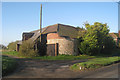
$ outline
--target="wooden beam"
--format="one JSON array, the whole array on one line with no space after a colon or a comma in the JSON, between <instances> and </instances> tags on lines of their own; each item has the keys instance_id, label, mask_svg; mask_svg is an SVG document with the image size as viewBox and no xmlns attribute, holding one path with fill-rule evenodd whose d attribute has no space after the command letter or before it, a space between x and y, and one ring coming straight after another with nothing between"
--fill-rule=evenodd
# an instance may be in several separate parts
<instances>
[{"instance_id":1,"label":"wooden beam","mask_svg":"<svg viewBox=\"0 0 120 80\"><path fill-rule=\"evenodd\" d=\"M55 43L55 56L57 56L58 52L58 43Z\"/></svg>"}]
</instances>

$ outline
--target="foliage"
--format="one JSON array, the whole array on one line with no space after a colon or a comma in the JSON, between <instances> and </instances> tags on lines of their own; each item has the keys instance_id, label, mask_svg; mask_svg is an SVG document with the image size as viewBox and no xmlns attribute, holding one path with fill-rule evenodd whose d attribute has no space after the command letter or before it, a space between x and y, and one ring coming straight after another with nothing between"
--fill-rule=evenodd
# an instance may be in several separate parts
<instances>
[{"instance_id":1,"label":"foliage","mask_svg":"<svg viewBox=\"0 0 120 80\"><path fill-rule=\"evenodd\" d=\"M83 28L77 27L78 31L78 35L77 38L81 38L85 35L87 31L82 27Z\"/></svg>"},{"instance_id":2,"label":"foliage","mask_svg":"<svg viewBox=\"0 0 120 80\"><path fill-rule=\"evenodd\" d=\"M112 49L116 46L115 43L115 42L112 37L109 36L105 38L105 43L104 41L105 49Z\"/></svg>"},{"instance_id":3,"label":"foliage","mask_svg":"<svg viewBox=\"0 0 120 80\"><path fill-rule=\"evenodd\" d=\"M46 40L42 40L42 42L40 42L40 38L39 38L36 40L38 52L40 56L42 56L46 55L46 50L47 52L46 48L47 50ZM45 35L42 35L43 39Z\"/></svg>"},{"instance_id":4,"label":"foliage","mask_svg":"<svg viewBox=\"0 0 120 80\"><path fill-rule=\"evenodd\" d=\"M9 50L14 50L15 52L16 48L16 44L20 41L17 41L9 43L7 47L8 47Z\"/></svg>"},{"instance_id":5,"label":"foliage","mask_svg":"<svg viewBox=\"0 0 120 80\"><path fill-rule=\"evenodd\" d=\"M119 45L119 49L120 47L120 37L119 40L119 44L118 42Z\"/></svg>"},{"instance_id":6,"label":"foliage","mask_svg":"<svg viewBox=\"0 0 120 80\"><path fill-rule=\"evenodd\" d=\"M10 72L14 71L17 66L16 60L7 56L2 56L2 76L4 76Z\"/></svg>"},{"instance_id":7,"label":"foliage","mask_svg":"<svg viewBox=\"0 0 120 80\"><path fill-rule=\"evenodd\" d=\"M20 45L20 49L19 52L21 56L30 57L39 56L38 51L36 48L35 44L34 43L30 43L32 42L28 40L27 41L23 41L21 47Z\"/></svg>"},{"instance_id":8,"label":"foliage","mask_svg":"<svg viewBox=\"0 0 120 80\"><path fill-rule=\"evenodd\" d=\"M105 54L110 53L108 54L112 53L113 49L116 48L116 44L112 37L108 36L107 38L106 36L104 43L104 47L101 51L101 53Z\"/></svg>"},{"instance_id":9,"label":"foliage","mask_svg":"<svg viewBox=\"0 0 120 80\"><path fill-rule=\"evenodd\" d=\"M79 49L83 54L92 55L98 53L99 54L102 50L107 48L108 49L114 47L114 43L112 38L110 38L108 34L109 34L109 30L107 24L103 24L98 22L95 22L94 25L91 25L87 23L88 24L85 24L86 29L87 31L85 35L84 35L82 39L83 39L82 43L81 41L79 45ZM109 45L111 46L108 46Z\"/></svg>"},{"instance_id":10,"label":"foliage","mask_svg":"<svg viewBox=\"0 0 120 80\"><path fill-rule=\"evenodd\" d=\"M99 68L103 66L106 66L120 61L120 57L101 57L103 58L98 58L89 60L86 62L77 63L72 65L70 68L74 70L80 70L80 66L82 70L85 69Z\"/></svg>"},{"instance_id":11,"label":"foliage","mask_svg":"<svg viewBox=\"0 0 120 80\"><path fill-rule=\"evenodd\" d=\"M1 44L0 45L0 49L7 49L7 47Z\"/></svg>"}]
</instances>

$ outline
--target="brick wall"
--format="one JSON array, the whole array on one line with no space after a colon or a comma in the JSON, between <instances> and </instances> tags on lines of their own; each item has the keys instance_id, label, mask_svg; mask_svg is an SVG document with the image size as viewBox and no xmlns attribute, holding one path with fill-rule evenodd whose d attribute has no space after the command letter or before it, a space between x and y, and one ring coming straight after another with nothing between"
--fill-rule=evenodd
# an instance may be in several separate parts
<instances>
[{"instance_id":1,"label":"brick wall","mask_svg":"<svg viewBox=\"0 0 120 80\"><path fill-rule=\"evenodd\" d=\"M60 39L49 39L47 40L47 44L53 44L58 43L58 51L59 49L58 54L62 54L73 55L77 55L78 53L77 42L79 42L75 39L69 39L64 38Z\"/></svg>"},{"instance_id":2,"label":"brick wall","mask_svg":"<svg viewBox=\"0 0 120 80\"><path fill-rule=\"evenodd\" d=\"M50 33L48 34L47 35L47 40L50 39L63 39L63 37L61 37L57 34L59 33Z\"/></svg>"}]
</instances>

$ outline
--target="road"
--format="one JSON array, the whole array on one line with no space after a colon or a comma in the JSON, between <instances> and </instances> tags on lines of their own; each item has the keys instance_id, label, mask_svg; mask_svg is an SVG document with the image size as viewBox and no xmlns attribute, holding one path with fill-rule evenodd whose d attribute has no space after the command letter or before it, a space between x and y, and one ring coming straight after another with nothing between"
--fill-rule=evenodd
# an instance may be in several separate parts
<instances>
[{"instance_id":1,"label":"road","mask_svg":"<svg viewBox=\"0 0 120 80\"><path fill-rule=\"evenodd\" d=\"M5 76L2 78L116 78L120 77L118 75L119 70L118 72L118 66L120 69L120 63L115 64L108 66L104 67L94 70L78 71L73 71L69 69L69 66L75 63L86 61L87 60L59 60L55 61L49 60L39 60L23 59L18 59L19 64L17 69L11 74L7 75L9 76Z\"/></svg>"}]
</instances>

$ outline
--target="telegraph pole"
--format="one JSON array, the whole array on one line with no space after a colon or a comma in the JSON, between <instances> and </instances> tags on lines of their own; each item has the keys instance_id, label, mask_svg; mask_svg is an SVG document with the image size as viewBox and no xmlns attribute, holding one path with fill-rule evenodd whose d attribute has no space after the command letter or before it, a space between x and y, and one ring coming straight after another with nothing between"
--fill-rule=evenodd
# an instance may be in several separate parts
<instances>
[{"instance_id":1,"label":"telegraph pole","mask_svg":"<svg viewBox=\"0 0 120 80\"><path fill-rule=\"evenodd\" d=\"M120 36L120 0L118 3L118 28L119 38Z\"/></svg>"},{"instance_id":2,"label":"telegraph pole","mask_svg":"<svg viewBox=\"0 0 120 80\"><path fill-rule=\"evenodd\" d=\"M42 28L42 5L41 3L40 15L40 42L41 44L41 40Z\"/></svg>"}]
</instances>

